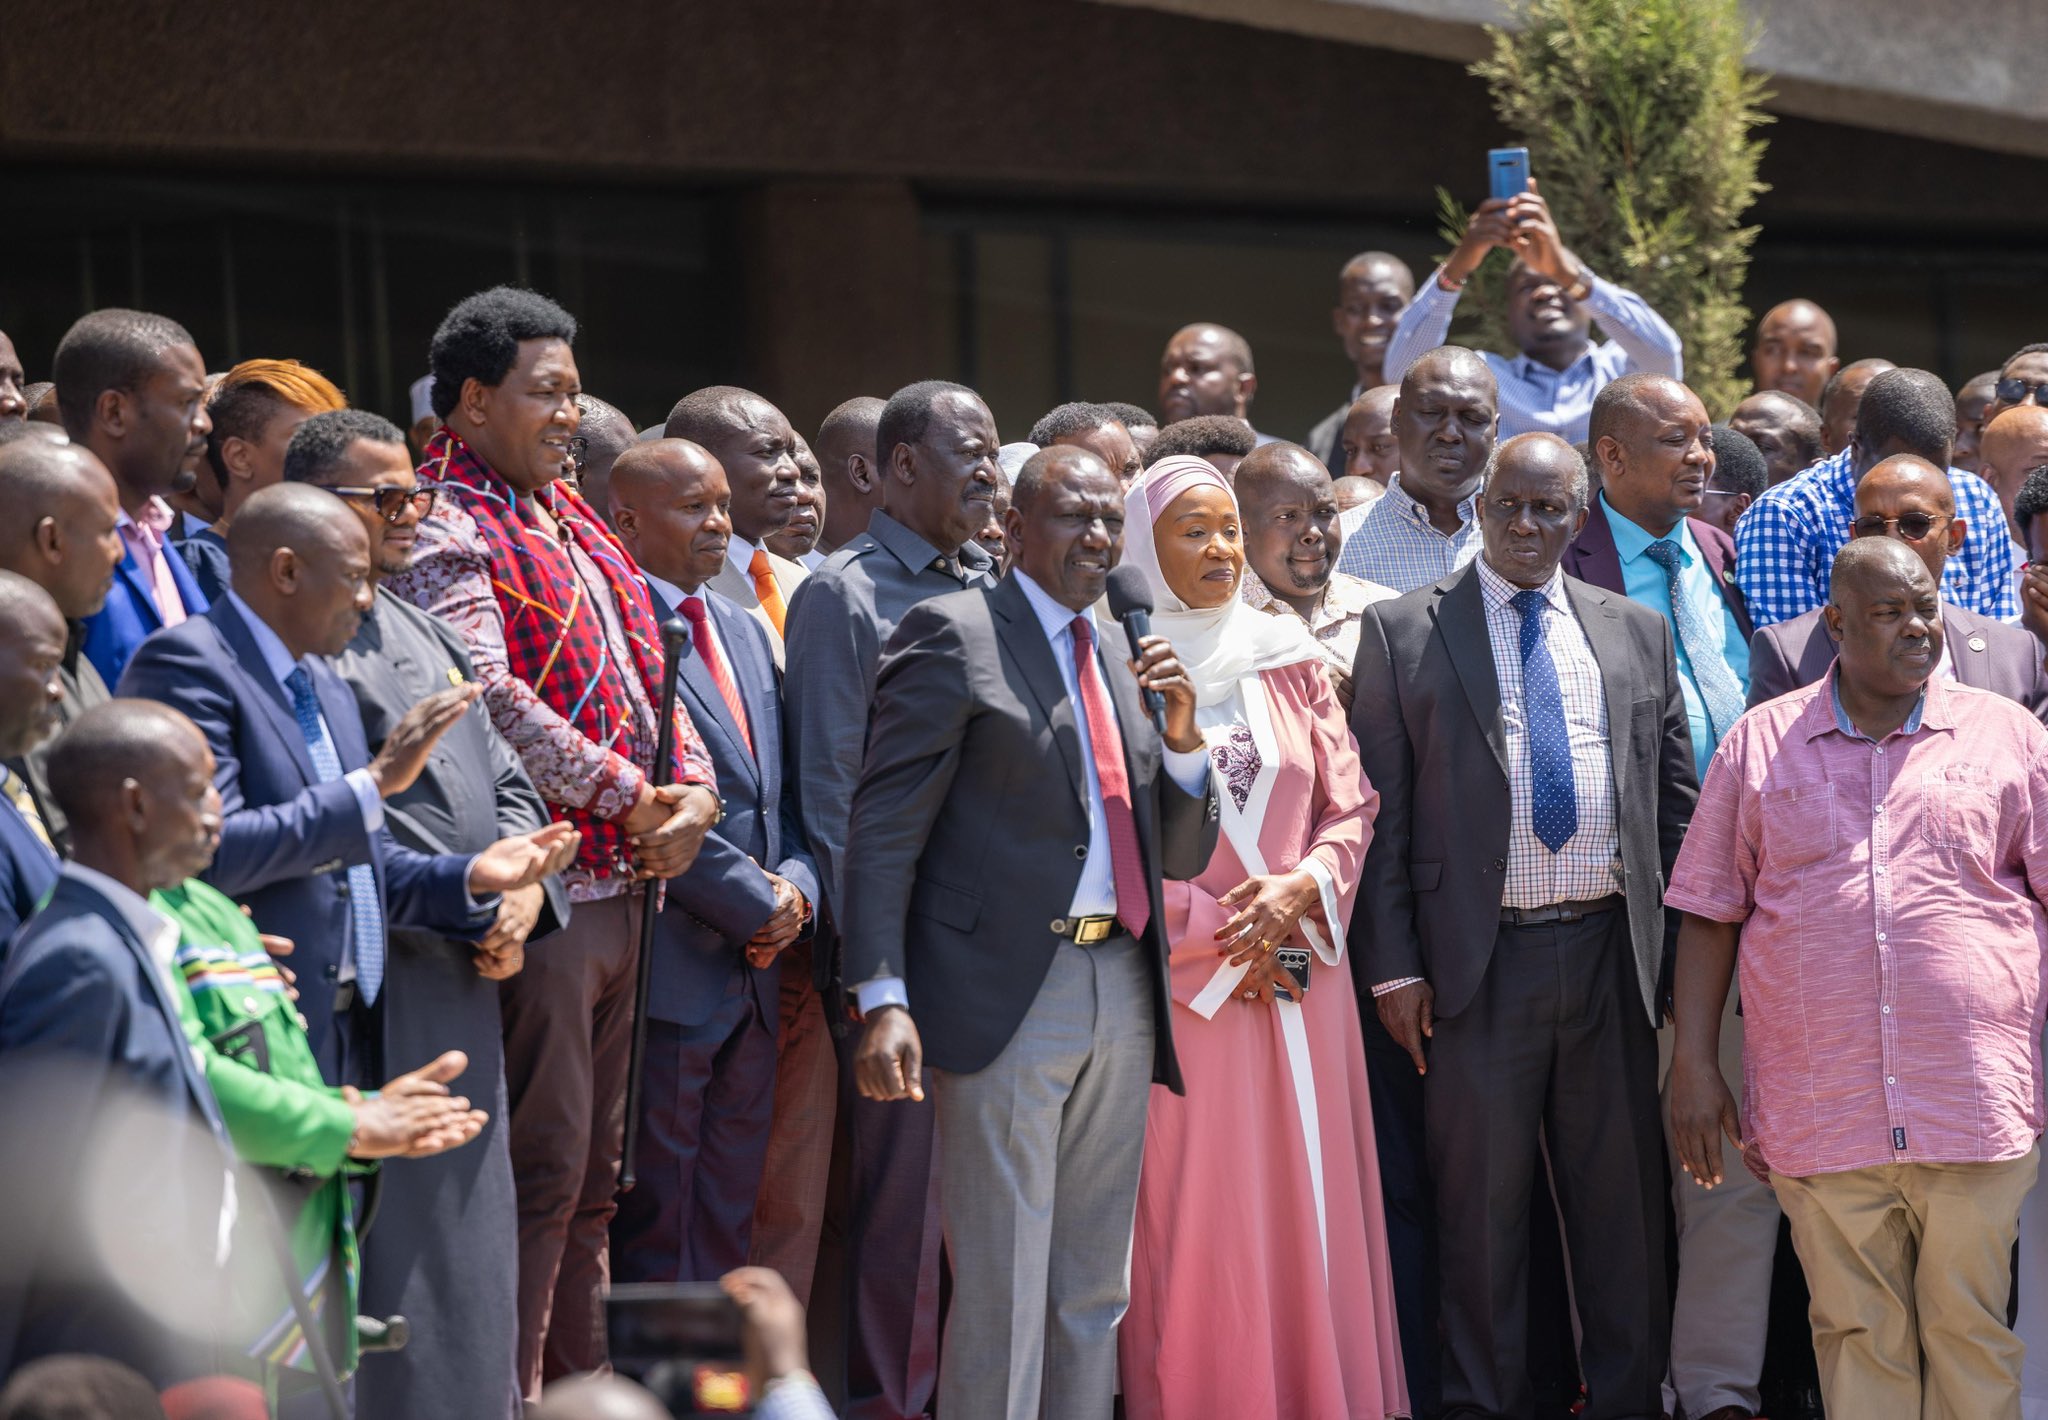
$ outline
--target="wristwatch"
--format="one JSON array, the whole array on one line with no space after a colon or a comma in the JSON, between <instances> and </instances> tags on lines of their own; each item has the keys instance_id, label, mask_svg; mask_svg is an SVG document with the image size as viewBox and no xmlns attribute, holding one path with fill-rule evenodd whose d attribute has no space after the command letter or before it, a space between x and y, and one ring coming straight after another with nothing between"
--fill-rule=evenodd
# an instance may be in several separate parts
<instances>
[{"instance_id":1,"label":"wristwatch","mask_svg":"<svg viewBox=\"0 0 2048 1420\"><path fill-rule=\"evenodd\" d=\"M1564 292L1567 298L1576 303L1585 300L1592 290L1594 278L1589 269L1581 263L1573 283Z\"/></svg>"}]
</instances>

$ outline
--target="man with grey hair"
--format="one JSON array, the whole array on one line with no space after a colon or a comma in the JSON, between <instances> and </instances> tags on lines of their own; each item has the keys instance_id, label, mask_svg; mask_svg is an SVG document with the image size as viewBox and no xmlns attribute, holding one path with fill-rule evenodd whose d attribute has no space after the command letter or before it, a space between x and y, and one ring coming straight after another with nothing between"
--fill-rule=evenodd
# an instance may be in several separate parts
<instances>
[{"instance_id":1,"label":"man with grey hair","mask_svg":"<svg viewBox=\"0 0 2048 1420\"><path fill-rule=\"evenodd\" d=\"M1655 1034L1666 929L1658 885L1675 856L1698 789L1670 635L1657 613L1564 574L1559 560L1588 517L1585 461L1554 434L1510 438L1491 461L1480 503L1482 558L1416 593L1365 609L1351 719L1365 773L1382 797L1349 939L1358 980L1423 1082L1423 1110L1441 1256L1443 1397L1447 1414L1528 1415L1534 1408L1528 1362L1527 1260L1535 1219L1517 1204L1530 1196L1546 1137L1582 1331L1580 1361L1593 1414L1656 1416L1669 1331L1664 1242L1664 1143L1657 1110Z\"/></svg>"}]
</instances>

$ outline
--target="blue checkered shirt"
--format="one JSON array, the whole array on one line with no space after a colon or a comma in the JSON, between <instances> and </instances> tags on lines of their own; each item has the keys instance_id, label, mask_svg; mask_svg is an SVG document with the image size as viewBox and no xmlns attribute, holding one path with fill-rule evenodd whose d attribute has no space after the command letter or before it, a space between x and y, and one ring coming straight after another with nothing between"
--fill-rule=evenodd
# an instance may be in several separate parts
<instances>
[{"instance_id":1,"label":"blue checkered shirt","mask_svg":"<svg viewBox=\"0 0 2048 1420\"><path fill-rule=\"evenodd\" d=\"M1461 524L1456 534L1447 536L1431 524L1427 510L1403 489L1398 472L1391 477L1384 495L1367 506L1356 527L1344 533L1336 571L1370 581L1402 594L1430 585L1471 562L1480 550L1477 491L1457 506Z\"/></svg>"},{"instance_id":2,"label":"blue checkered shirt","mask_svg":"<svg viewBox=\"0 0 2048 1420\"><path fill-rule=\"evenodd\" d=\"M1850 539L1855 487L1851 449L1847 449L1766 490L1736 524L1737 575L1753 624L1758 628L1808 613L1827 603L1832 561ZM1996 492L1980 476L1952 467L1949 472L1957 514L1967 525L1964 547L1945 562L1941 590L1945 601L2009 623L2020 615L2015 583L2020 559Z\"/></svg>"},{"instance_id":3,"label":"blue checkered shirt","mask_svg":"<svg viewBox=\"0 0 2048 1420\"><path fill-rule=\"evenodd\" d=\"M1585 441L1592 403L1601 388L1624 373L1645 372L1683 378L1682 343L1670 326L1635 293L1594 276L1583 305L1609 339L1590 347L1574 364L1559 372L1523 354L1512 358L1481 351L1499 386L1499 439L1529 432L1552 432L1573 443ZM1461 292L1444 290L1438 283L1441 268L1426 281L1399 320L1385 354L1385 380L1397 383L1416 358L1445 343Z\"/></svg>"}]
</instances>

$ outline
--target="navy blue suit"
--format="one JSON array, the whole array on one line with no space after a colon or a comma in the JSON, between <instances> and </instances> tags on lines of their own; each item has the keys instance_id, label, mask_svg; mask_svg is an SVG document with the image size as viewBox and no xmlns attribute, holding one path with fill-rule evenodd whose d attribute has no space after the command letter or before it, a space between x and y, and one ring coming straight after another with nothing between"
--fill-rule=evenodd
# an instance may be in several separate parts
<instances>
[{"instance_id":1,"label":"navy blue suit","mask_svg":"<svg viewBox=\"0 0 2048 1420\"><path fill-rule=\"evenodd\" d=\"M0 1058L6 1070L0 1097L9 1141L0 1168L6 1265L0 1268L0 1375L37 1356L80 1351L113 1357L140 1370L160 1387L217 1368L216 1338L180 1336L141 1310L98 1268L85 1266L97 1238L100 1255L116 1266L143 1261L165 1291L158 1302L187 1324L230 1316L215 1260L225 1183L234 1153L214 1099L183 1033L166 972L150 951L156 927L139 897L120 903L73 865L62 872L50 901L19 934L0 973Z\"/></svg>"},{"instance_id":2,"label":"navy blue suit","mask_svg":"<svg viewBox=\"0 0 2048 1420\"><path fill-rule=\"evenodd\" d=\"M185 565L192 573L205 599L210 603L223 599L231 587L231 571L227 546L224 538L210 527L174 541L171 545Z\"/></svg>"},{"instance_id":3,"label":"navy blue suit","mask_svg":"<svg viewBox=\"0 0 2048 1420\"><path fill-rule=\"evenodd\" d=\"M272 679L256 641L232 603L224 599L205 615L152 636L138 649L120 683L117 694L158 700L181 710L201 728L215 756L224 816L221 843L204 880L248 906L260 930L293 939L301 1012L323 1073L334 1084L370 1084L379 1069L360 1010L336 1014L337 984L344 961L354 960L347 866L371 863L390 927L414 926L461 938L480 938L495 917L495 899L473 914L468 907L466 856L424 854L402 846L386 828L366 833L357 796L344 778L320 783L286 691ZM301 663L308 669L344 775L370 761L355 696L326 662L310 656Z\"/></svg>"},{"instance_id":4,"label":"navy blue suit","mask_svg":"<svg viewBox=\"0 0 2048 1420\"><path fill-rule=\"evenodd\" d=\"M4 959L10 941L56 883L60 863L13 804L0 797L0 961Z\"/></svg>"},{"instance_id":5,"label":"navy blue suit","mask_svg":"<svg viewBox=\"0 0 2048 1420\"><path fill-rule=\"evenodd\" d=\"M123 555L104 606L84 621L85 634L83 651L107 685L115 685L140 644L164 624L139 565L123 540ZM162 551L189 618L195 618L207 611L211 604L179 551L167 544Z\"/></svg>"},{"instance_id":6,"label":"navy blue suit","mask_svg":"<svg viewBox=\"0 0 2048 1420\"><path fill-rule=\"evenodd\" d=\"M763 866L793 883L814 904L819 890L793 803L783 792L783 744L779 679L766 633L743 609L707 587L701 591L747 714L751 751L705 663L691 650L682 657L678 692L714 761L724 813L688 872L670 882L656 925L649 998L649 1039L637 1188L622 1196L613 1227L613 1269L621 1281L711 1280L745 1262L771 1120L781 966L751 967L744 946L773 913L776 898ZM649 588L663 620L676 612L659 589Z\"/></svg>"}]
</instances>

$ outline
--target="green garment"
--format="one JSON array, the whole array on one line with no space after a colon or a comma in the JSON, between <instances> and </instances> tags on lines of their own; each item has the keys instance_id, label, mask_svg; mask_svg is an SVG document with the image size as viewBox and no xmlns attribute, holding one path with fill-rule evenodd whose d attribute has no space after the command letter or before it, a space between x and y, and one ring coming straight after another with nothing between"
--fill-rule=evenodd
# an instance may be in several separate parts
<instances>
[{"instance_id":1,"label":"green garment","mask_svg":"<svg viewBox=\"0 0 2048 1420\"><path fill-rule=\"evenodd\" d=\"M232 900L198 880L150 894L153 906L180 925L182 938L176 959L180 1014L240 1158L262 1170L277 1213L289 1229L292 1253L310 1305L322 1320L336 1368L346 1376L356 1365L357 1247L346 1175L362 1168L347 1161L347 1148L354 1129L354 1110L322 1078L299 1015L253 924ZM274 1259L276 1250L255 1210L243 1207L235 1232L237 1295L251 1300L244 1317L248 1356L269 1371L282 1366L310 1372L312 1364Z\"/></svg>"}]
</instances>

